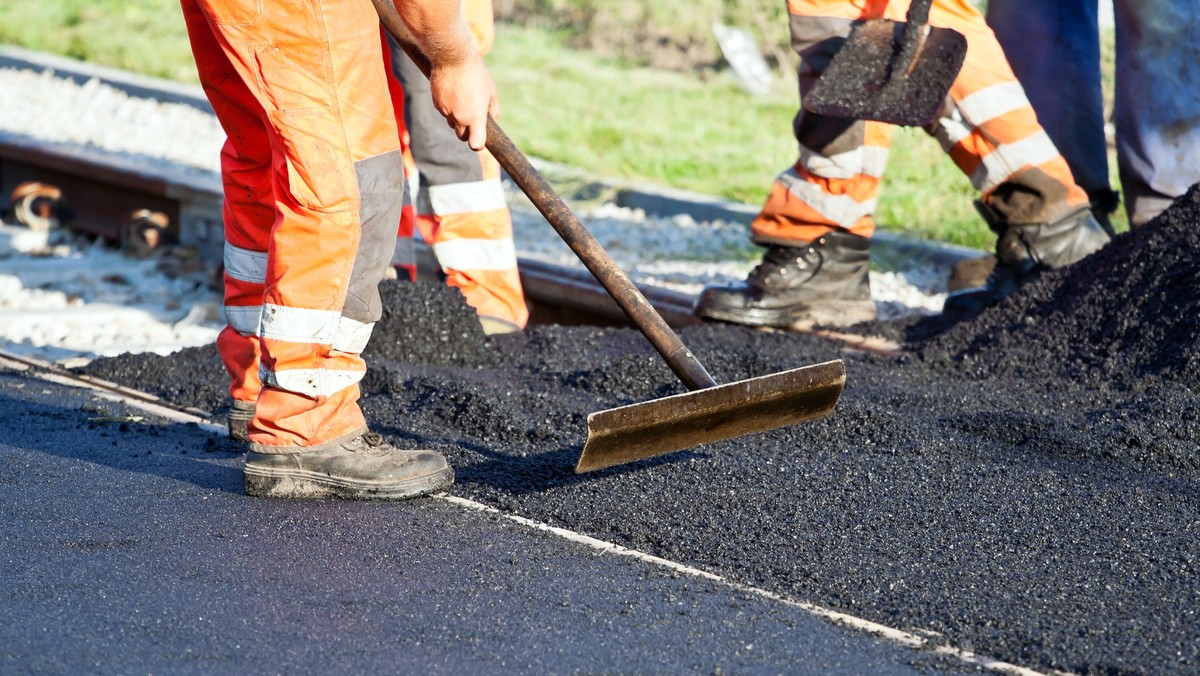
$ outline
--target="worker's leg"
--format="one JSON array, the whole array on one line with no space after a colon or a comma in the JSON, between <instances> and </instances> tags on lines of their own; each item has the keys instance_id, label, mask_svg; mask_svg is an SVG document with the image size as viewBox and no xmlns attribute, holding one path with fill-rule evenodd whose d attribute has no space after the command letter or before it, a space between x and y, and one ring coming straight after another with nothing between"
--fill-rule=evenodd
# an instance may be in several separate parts
<instances>
[{"instance_id":1,"label":"worker's leg","mask_svg":"<svg viewBox=\"0 0 1200 676\"><path fill-rule=\"evenodd\" d=\"M761 210L751 225L752 240L766 248L762 261L743 283L708 287L699 295L694 311L700 317L753 325L786 326L796 322L847 325L873 319L875 311L869 288L869 238L875 229L872 216L891 141L892 125L821 116L800 109L792 126L800 149L797 163L777 177ZM798 75L801 99L812 88L862 12L847 2L789 2L791 40L801 59Z\"/></svg>"},{"instance_id":2,"label":"worker's leg","mask_svg":"<svg viewBox=\"0 0 1200 676\"><path fill-rule=\"evenodd\" d=\"M930 16L930 22L962 32L968 40L968 49L962 70L951 87L946 108L930 126L930 130L955 162L983 195L983 202L993 209L1004 223L1041 223L1053 221L1088 203L1087 196L1075 181L1066 162L1039 122L1022 87L1009 67L1002 49L981 16L967 0L935 0Z\"/></svg>"},{"instance_id":3,"label":"worker's leg","mask_svg":"<svg viewBox=\"0 0 1200 676\"><path fill-rule=\"evenodd\" d=\"M529 319L519 275L510 214L503 191L498 163L487 151L475 152L457 138L433 105L428 81L412 61L393 42L391 60L393 71L404 90L403 110L411 151L419 177L419 191L416 198L417 224L423 238L431 247L449 285L460 289L469 305L475 309L487 331L509 331L523 328Z\"/></svg>"},{"instance_id":4,"label":"worker's leg","mask_svg":"<svg viewBox=\"0 0 1200 676\"><path fill-rule=\"evenodd\" d=\"M959 31L967 37L968 49L963 68L950 90L946 107L928 129L981 193L980 211L997 235L997 269L984 286L951 296L947 301L947 311L974 311L993 304L1045 269L1069 265L1105 245L1110 237L1091 214L1089 196L1074 180L1069 167L1041 125L994 36L974 6L966 0L935 0L929 22Z\"/></svg>"},{"instance_id":5,"label":"worker's leg","mask_svg":"<svg viewBox=\"0 0 1200 676\"><path fill-rule=\"evenodd\" d=\"M370 4L359 2L328 2L323 9L290 12L285 2L265 6L228 0L207 3L209 26L243 85L208 81L209 90L253 92L254 100L235 116L230 114L238 102L230 100L222 119L231 138L253 138L267 128L273 153L272 169L275 218L267 249L237 264L244 277L262 273L263 295L256 328L263 347L262 371L264 385L250 439L259 447L312 446L361 431L365 424L357 405L357 383L364 370L359 354L380 307L374 286L383 270L382 261L363 260L358 253L370 254L371 227L394 209L402 179L394 127L363 118L370 108L390 113L390 102L369 90L385 88L382 70L362 66L369 57L378 60L379 41L366 41L366 30L376 37L378 28L369 19ZM337 94L356 93L355 105L349 107ZM236 125L257 115L257 124L244 130ZM307 37L328 34L326 42ZM366 189L359 204L359 183Z\"/></svg>"},{"instance_id":6,"label":"worker's leg","mask_svg":"<svg viewBox=\"0 0 1200 676\"><path fill-rule=\"evenodd\" d=\"M1200 28L1195 3L1178 0L1115 0L1116 39L1115 120L1119 171L1131 225L1137 227L1152 219L1200 179L1200 73Z\"/></svg>"},{"instance_id":7,"label":"worker's leg","mask_svg":"<svg viewBox=\"0 0 1200 676\"><path fill-rule=\"evenodd\" d=\"M795 165L780 175L772 186L766 203L752 225L752 239L761 244L791 245L812 241L833 230L839 230L862 237L870 237L875 229L872 217L891 142L892 126L884 123L820 116L801 109L794 118L793 129L799 148L799 157ZM858 8L851 3L826 0L792 0L789 4L789 19L793 47L801 58L798 74L800 99L808 93L848 35L855 20L877 18L882 7Z\"/></svg>"},{"instance_id":8,"label":"worker's leg","mask_svg":"<svg viewBox=\"0 0 1200 676\"><path fill-rule=\"evenodd\" d=\"M218 118L226 128L227 138L221 153L222 178L224 185L223 217L224 225L224 309L228 324L217 338L218 348L231 379L229 391L234 403L229 415L229 431L232 438L244 441L262 385L259 376L261 345L258 334L264 288L265 268L270 230L276 219L272 183L271 148L263 113L254 96L241 79L215 37L197 4L185 1L182 6L200 79Z\"/></svg>"},{"instance_id":9,"label":"worker's leg","mask_svg":"<svg viewBox=\"0 0 1200 676\"><path fill-rule=\"evenodd\" d=\"M987 20L1046 132L1066 160L1074 179L1088 194L1097 216L1104 219L1117 207L1118 199L1110 185L1101 80L1097 0L1060 0L1056 3L1033 0L991 0L987 7Z\"/></svg>"},{"instance_id":10,"label":"worker's leg","mask_svg":"<svg viewBox=\"0 0 1200 676\"><path fill-rule=\"evenodd\" d=\"M1084 192L1075 181L1067 164L1043 129L994 36L973 4L967 0L935 0L930 11L930 24L956 30L966 36L968 47L963 68L950 89L947 106L929 129L983 195L983 201L1007 223L1035 223L1052 221L1088 203ZM820 214L803 214L801 207L779 210L797 215L773 223L769 213L755 227L755 238L774 238L799 227L811 232L814 226L837 226L869 236L871 226L859 219L870 214L882 164L877 148L889 145L886 132L873 132L871 123L816 121L802 112L797 118L797 136L801 143L801 162L777 183L771 197L789 192L806 208L816 208ZM880 18L904 21L908 2L868 2L862 5L831 0L789 0L794 45L801 55L801 96L818 76L848 33L852 20ZM824 208L825 194L852 196L857 208Z\"/></svg>"},{"instance_id":11,"label":"worker's leg","mask_svg":"<svg viewBox=\"0 0 1200 676\"><path fill-rule=\"evenodd\" d=\"M416 209L415 200L419 187L416 166L411 154L410 138L404 117L405 105L404 87L393 75L391 39L387 35L386 31L381 27L380 32L381 40L385 47L382 51L387 79L389 97L392 103L402 151L406 183L400 218L392 261L392 267L396 272L398 277L406 281L413 281L417 279L418 270L414 236L416 229Z\"/></svg>"},{"instance_id":12,"label":"worker's leg","mask_svg":"<svg viewBox=\"0 0 1200 676\"><path fill-rule=\"evenodd\" d=\"M194 43L202 53L215 41L243 84L235 88L252 92L257 107L221 119L230 138L261 134L265 126L272 151L272 190L275 216L264 256L248 256L242 275L261 275L262 293L257 332L262 349L260 372L262 379L244 472L248 492L294 496L336 494L354 497L402 497L438 488L452 476L442 457L429 453L402 454L368 433L358 403L358 385L366 368L360 355L382 310L377 285L388 265L403 184L403 171L382 63L377 16L368 0L333 0L299 4L210 0L202 6L205 22L188 21ZM239 128L239 120L262 113L255 128ZM225 92L228 82L206 80L206 89ZM184 9L195 18L193 0L183 0Z\"/></svg>"}]
</instances>

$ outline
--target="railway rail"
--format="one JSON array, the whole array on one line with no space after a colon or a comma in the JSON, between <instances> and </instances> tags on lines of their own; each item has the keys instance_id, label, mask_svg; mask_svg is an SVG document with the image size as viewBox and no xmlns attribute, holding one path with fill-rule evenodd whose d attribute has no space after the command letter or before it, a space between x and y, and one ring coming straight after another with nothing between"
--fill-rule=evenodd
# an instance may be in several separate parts
<instances>
[{"instance_id":1,"label":"railway rail","mask_svg":"<svg viewBox=\"0 0 1200 676\"><path fill-rule=\"evenodd\" d=\"M26 225L37 230L63 226L104 238L140 255L172 242L195 248L204 262L214 270L222 264L221 189L211 178L179 172L155 173L119 157L53 143L38 142L0 131L0 194L7 197L6 209ZM524 257L518 265L535 322L624 324L621 310L588 272ZM642 291L671 326L682 326L697 322L690 312L692 297L676 291L642 285ZM426 275L437 269L431 249L418 241L418 268Z\"/></svg>"},{"instance_id":2,"label":"railway rail","mask_svg":"<svg viewBox=\"0 0 1200 676\"><path fill-rule=\"evenodd\" d=\"M222 265L221 188L210 176L177 170L151 170L118 156L61 144L40 142L0 130L0 195L8 198L4 208L31 229L67 228L82 231L115 243L134 255L149 255L160 247L173 243L194 248L203 262L215 271ZM518 257L518 265L533 323L554 323L626 326L630 323L617 304L589 272L527 257ZM693 297L675 290L642 284L638 286L657 312L675 329L699 322L691 313ZM796 330L843 342L850 349L889 354L899 351L901 347L886 340L798 326ZM429 247L417 241L418 273L432 279L437 264Z\"/></svg>"}]
</instances>

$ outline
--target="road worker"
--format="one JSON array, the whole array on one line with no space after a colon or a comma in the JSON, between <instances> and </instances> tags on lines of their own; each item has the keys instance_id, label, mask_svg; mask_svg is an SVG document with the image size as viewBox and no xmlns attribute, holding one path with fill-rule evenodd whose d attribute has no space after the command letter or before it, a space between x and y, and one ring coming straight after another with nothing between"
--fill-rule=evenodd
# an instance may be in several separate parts
<instances>
[{"instance_id":1,"label":"road worker","mask_svg":"<svg viewBox=\"0 0 1200 676\"><path fill-rule=\"evenodd\" d=\"M1154 218L1200 179L1200 71L1200 31L1194 0L1113 0L1116 56L1113 104L1118 170L1130 226L1137 228ZM1102 213L1115 210L1119 200L1110 186L1100 63L1101 56L1097 0L1062 0L1052 3L1035 0L991 0L986 17L1052 140L1063 154L1077 180Z\"/></svg>"},{"instance_id":2,"label":"road worker","mask_svg":"<svg viewBox=\"0 0 1200 676\"><path fill-rule=\"evenodd\" d=\"M486 334L505 333L525 328L529 315L518 271L511 215L504 195L499 164L486 149L475 153L456 138L432 103L428 79L396 43L389 38L390 83L405 153L408 187L392 264L405 278L416 279L416 260L413 236L415 229L432 249L446 283L459 289L476 312ZM495 38L492 0L464 0L463 12L481 54L487 54Z\"/></svg>"},{"instance_id":3,"label":"road worker","mask_svg":"<svg viewBox=\"0 0 1200 676\"><path fill-rule=\"evenodd\" d=\"M368 429L357 399L365 367L361 354L382 311L378 285L391 263L404 184L402 154L388 91L378 16L370 0L275 0L266 3L243 0L180 0L201 82L228 137L221 154L224 189L226 315L229 323L218 338L218 348L230 376L236 414L248 419L249 448L242 467L246 493L259 496L398 499L438 491L453 482L453 471L440 453L399 449ZM458 137L477 150L485 145L487 115L499 113L495 85L482 62L456 0L406 0L395 5L432 63L432 99Z\"/></svg>"},{"instance_id":4,"label":"road worker","mask_svg":"<svg viewBox=\"0 0 1200 676\"><path fill-rule=\"evenodd\" d=\"M997 266L985 284L949 296L946 311L976 311L1000 300L1044 269L1069 265L1106 244L1110 237L1090 212L1088 196L1075 182L1066 163L1043 130L984 18L968 0L933 0L928 23L953 29L967 37L966 60L937 118L925 128L981 194L976 206L997 236ZM693 310L701 317L759 326L788 326L798 322L837 326L872 320L875 316L868 275L874 208L893 133L891 124L817 115L802 110L795 116L794 131L799 144L799 160L775 180L764 206L751 225L752 240L766 248L762 261L742 283L704 288ZM801 98L809 91L857 21L882 18L904 22L909 2L825 0L788 0L792 42L802 59L798 73Z\"/></svg>"}]
</instances>

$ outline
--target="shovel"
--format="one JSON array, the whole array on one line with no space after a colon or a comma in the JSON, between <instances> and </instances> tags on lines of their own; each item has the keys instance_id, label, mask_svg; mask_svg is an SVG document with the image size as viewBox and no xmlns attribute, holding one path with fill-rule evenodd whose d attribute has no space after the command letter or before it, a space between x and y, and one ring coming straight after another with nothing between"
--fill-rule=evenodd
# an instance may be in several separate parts
<instances>
[{"instance_id":1,"label":"shovel","mask_svg":"<svg viewBox=\"0 0 1200 676\"><path fill-rule=\"evenodd\" d=\"M848 37L801 103L805 110L822 115L884 122L907 126L924 126L935 118L964 61L967 45L965 37L953 29L926 26L932 0L914 0L909 6L904 23L879 18L855 25Z\"/></svg>"},{"instance_id":2,"label":"shovel","mask_svg":"<svg viewBox=\"0 0 1200 676\"><path fill-rule=\"evenodd\" d=\"M505 170L674 371L691 392L593 413L588 416L588 437L574 471L581 473L661 455L703 444L810 420L832 413L846 381L843 361L836 360L719 386L651 304L496 123L489 116L486 147ZM419 51L390 0L373 0L384 26L424 72L429 73L428 61Z\"/></svg>"}]
</instances>

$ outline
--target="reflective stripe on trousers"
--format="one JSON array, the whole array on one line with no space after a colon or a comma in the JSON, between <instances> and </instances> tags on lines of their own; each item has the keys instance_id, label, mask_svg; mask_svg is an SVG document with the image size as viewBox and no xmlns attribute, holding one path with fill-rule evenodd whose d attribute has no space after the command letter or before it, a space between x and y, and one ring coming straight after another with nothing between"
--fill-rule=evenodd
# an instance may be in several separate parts
<instances>
[{"instance_id":1,"label":"reflective stripe on trousers","mask_svg":"<svg viewBox=\"0 0 1200 676\"><path fill-rule=\"evenodd\" d=\"M217 341L236 400L258 400L249 435L254 449L268 451L316 445L363 428L364 420L357 401L365 366L359 354L383 308L376 288L389 264L403 183L402 156L387 94L377 16L369 0L272 1L242 0L180 0L200 79L228 138L222 152L226 251L225 302L229 324Z\"/></svg>"},{"instance_id":2,"label":"reflective stripe on trousers","mask_svg":"<svg viewBox=\"0 0 1200 676\"><path fill-rule=\"evenodd\" d=\"M499 163L486 151L475 153L455 135L432 104L428 80L394 43L391 47L394 107L403 114L398 119L406 140L408 167L417 177L409 181L415 197L407 201L398 234L394 264L409 270L410 277L416 277L411 237L416 229L431 247L450 286L458 287L478 315L523 329L529 316L519 275L511 218L501 184Z\"/></svg>"},{"instance_id":3,"label":"reflective stripe on trousers","mask_svg":"<svg viewBox=\"0 0 1200 676\"><path fill-rule=\"evenodd\" d=\"M955 29L967 37L968 49L963 69L952 85L944 111L927 129L988 202L1013 222L1041 222L1058 219L1088 200L1075 183L1066 164L1043 131L982 15L966 0L934 0L929 24ZM779 176L752 227L752 238L761 243L791 244L810 241L837 227L868 238L874 231L873 215L892 137L892 125L819 116L800 110L793 125L801 150L797 163ZM857 20L881 18L903 21L909 3L872 0L862 3L828 0L788 0L793 46L802 58L799 74L801 96L809 91ZM1008 186L1020 184L1023 201L1008 209ZM1036 205L1026 198L1032 191Z\"/></svg>"}]
</instances>

